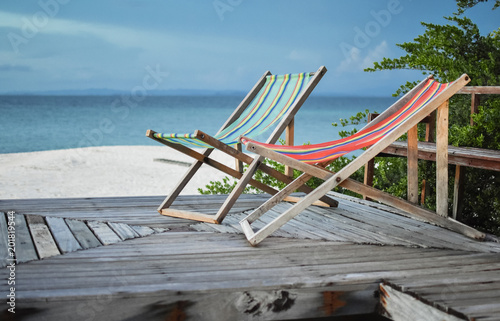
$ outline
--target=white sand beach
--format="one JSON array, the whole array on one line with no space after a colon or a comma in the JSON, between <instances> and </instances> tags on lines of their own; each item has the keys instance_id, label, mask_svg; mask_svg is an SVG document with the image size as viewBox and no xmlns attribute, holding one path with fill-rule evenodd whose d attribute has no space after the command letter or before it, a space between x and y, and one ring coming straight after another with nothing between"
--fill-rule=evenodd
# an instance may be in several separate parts
<instances>
[{"instance_id":1,"label":"white sand beach","mask_svg":"<svg viewBox=\"0 0 500 321\"><path fill-rule=\"evenodd\" d=\"M164 146L108 146L23 153L0 154L0 199L43 198L134 196L167 195L184 174L192 162L191 158ZM197 187L203 187L212 180L220 180L225 174L208 166L204 165L182 192L182 194L198 194ZM222 153L216 151L212 153L216 159L229 166L234 167L234 159Z\"/></svg>"}]
</instances>

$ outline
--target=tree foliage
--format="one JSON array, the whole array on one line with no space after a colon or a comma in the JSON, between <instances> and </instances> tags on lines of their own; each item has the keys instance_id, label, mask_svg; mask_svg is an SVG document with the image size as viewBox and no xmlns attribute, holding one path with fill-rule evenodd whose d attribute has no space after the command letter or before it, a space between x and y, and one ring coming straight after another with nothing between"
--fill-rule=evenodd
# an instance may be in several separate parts
<instances>
[{"instance_id":1,"label":"tree foliage","mask_svg":"<svg viewBox=\"0 0 500 321\"><path fill-rule=\"evenodd\" d=\"M457 11L456 15L460 15L464 14L466 10L473 7L478 4L482 2L486 2L489 0L457 0ZM495 5L494 3L493 9L500 7L500 0L495 0Z\"/></svg>"}]
</instances>

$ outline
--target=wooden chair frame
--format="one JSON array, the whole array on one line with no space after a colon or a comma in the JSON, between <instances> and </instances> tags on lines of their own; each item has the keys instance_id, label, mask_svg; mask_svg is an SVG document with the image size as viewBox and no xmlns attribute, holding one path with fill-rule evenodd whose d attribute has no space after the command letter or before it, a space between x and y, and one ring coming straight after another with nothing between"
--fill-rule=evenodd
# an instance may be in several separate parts
<instances>
[{"instance_id":1,"label":"wooden chair frame","mask_svg":"<svg viewBox=\"0 0 500 321\"><path fill-rule=\"evenodd\" d=\"M165 199L157 209L159 213L163 215L212 223L220 224L248 183L272 195L277 194L277 190L253 179L253 175L258 169L271 176L287 184L292 182L293 178L274 169L262 163L264 158L262 156L254 158L242 152L240 143L234 148L199 130L195 131L196 137L214 148L207 148L200 152L182 145L173 143L154 137L155 132L148 129L146 136L160 143L170 147L195 159L192 165L174 189ZM228 196L216 215L210 215L202 213L178 210L169 208L190 180L196 173L202 164L206 164L223 172L239 180L236 186ZM274 144L278 139L286 129L288 142L293 140L293 121L295 115L327 70L325 66L321 66L313 75L306 88L302 91L294 104L274 129L266 142ZM237 119L253 100L265 83L267 76L272 74L267 70L220 129L219 132L223 130ZM236 162L236 169L231 168L209 157L215 148L235 158ZM322 204L326 206L338 206L337 201L325 196L321 198ZM313 192L311 188L305 185L300 185L297 190L307 193ZM243 174L241 163L250 164Z\"/></svg>"},{"instance_id":2,"label":"wooden chair frame","mask_svg":"<svg viewBox=\"0 0 500 321\"><path fill-rule=\"evenodd\" d=\"M448 99L471 80L464 74L430 101L427 105L399 125L337 173L330 172L324 168L331 162L314 165L306 164L253 143L247 144L247 149L260 155L288 165L303 172L303 174L241 221L240 224L250 244L255 245L259 243L309 206L320 197L325 195L336 186L341 186L370 198L405 211L410 216L436 224L464 234L470 237L483 240L486 235L453 219L446 218L448 197L448 162L447 158L448 134ZM437 192L437 211L439 215L414 204L348 178L352 174L405 133L414 129L420 121L437 109L438 111L437 141L439 156L437 160ZM252 223L294 191L296 187L305 183L313 176L324 179L324 183L306 196L302 200L257 231L255 233L250 224ZM370 123L372 125L385 119L403 106L425 84L424 80ZM414 140L416 138L413 132L410 139Z\"/></svg>"}]
</instances>

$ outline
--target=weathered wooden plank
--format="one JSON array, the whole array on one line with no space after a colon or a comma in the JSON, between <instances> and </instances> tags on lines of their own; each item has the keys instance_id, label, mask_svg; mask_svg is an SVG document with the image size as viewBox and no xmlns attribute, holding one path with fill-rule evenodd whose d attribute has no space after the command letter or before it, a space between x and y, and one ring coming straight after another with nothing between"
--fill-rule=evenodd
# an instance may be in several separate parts
<instances>
[{"instance_id":1,"label":"weathered wooden plank","mask_svg":"<svg viewBox=\"0 0 500 321\"><path fill-rule=\"evenodd\" d=\"M48 302L31 302L30 305L37 313L27 316L22 320L49 320L70 319L76 321L91 319L97 321L146 320L193 320L197 321L228 320L260 320L307 319L322 317L339 317L349 315L372 314L378 300L372 295L376 289L372 286L366 286L355 291L342 291L335 287L304 289L267 289L259 290L245 289L222 292L210 291L203 293L181 293L169 292L138 297L124 297L114 294L105 295L101 300L87 296L79 300L60 300Z\"/></svg>"},{"instance_id":2,"label":"weathered wooden plank","mask_svg":"<svg viewBox=\"0 0 500 321\"><path fill-rule=\"evenodd\" d=\"M13 257L9 257L8 242L8 235L6 213L0 212L0 267L6 266L9 258Z\"/></svg>"},{"instance_id":3,"label":"weathered wooden plank","mask_svg":"<svg viewBox=\"0 0 500 321\"><path fill-rule=\"evenodd\" d=\"M122 241L120 238L106 223L94 221L88 221L87 223L102 244L107 245L115 243Z\"/></svg>"},{"instance_id":4,"label":"weathered wooden plank","mask_svg":"<svg viewBox=\"0 0 500 321\"><path fill-rule=\"evenodd\" d=\"M444 321L456 321L465 320L465 316L459 318L453 315L448 314L409 295L396 290L388 285L380 284L380 288L381 296L380 300L384 310L383 315L395 321L407 321L410 315L412 320Z\"/></svg>"},{"instance_id":5,"label":"weathered wooden plank","mask_svg":"<svg viewBox=\"0 0 500 321\"><path fill-rule=\"evenodd\" d=\"M70 219L66 219L66 222L73 234L76 238L83 249L87 249L97 247L102 245L90 229L85 222L77 220Z\"/></svg>"},{"instance_id":6,"label":"weathered wooden plank","mask_svg":"<svg viewBox=\"0 0 500 321\"><path fill-rule=\"evenodd\" d=\"M343 272L349 271L349 265L352 264L352 269L356 269L361 262L366 266L376 263L372 268L380 268L384 263L388 265L403 262L408 265L418 263L418 260L424 260L431 263L435 259L439 260L434 265L446 260L439 259L440 255L444 255L443 251L428 252L420 252L417 259L414 253L410 253L402 248L395 248L394 252L378 251L371 248L359 248L359 246L346 245L350 251L341 247L338 252L332 253L332 248L327 246L321 246L293 251L293 256L285 252L279 252L281 256L286 256L287 260L277 258L269 260L274 255L279 255L274 251L268 251L250 254L241 252L234 252L229 255L225 252L215 253L199 253L168 255L161 256L161 252L149 253L141 253L140 257L136 256L131 256L126 252L120 250L110 253L106 251L99 251L102 256L106 256L107 260L99 260L99 269L95 269L96 257L79 258L72 261L74 269L63 269L67 264L54 262L42 265L26 267L23 271L33 276L26 276L26 283L36 278L36 273L29 273L37 271L49 277L58 277L63 280L78 277L93 278L117 269L121 265L126 265L128 273L135 275L143 275L146 279L149 274L165 273L169 274L190 273L202 273L218 269L235 271L239 270L271 268L280 269L285 269L291 266L306 265L310 266L314 265L323 266L324 272L328 273L328 266L335 265L344 267ZM446 262L448 268L459 265L464 257L451 253L452 262ZM381 261L380 255L384 255L384 262ZM336 268L335 272L343 271Z\"/></svg>"},{"instance_id":7,"label":"weathered wooden plank","mask_svg":"<svg viewBox=\"0 0 500 321\"><path fill-rule=\"evenodd\" d=\"M16 257L17 263L21 263L30 261L38 259L38 257L26 221L25 216L21 214L15 214L16 238Z\"/></svg>"},{"instance_id":8,"label":"weathered wooden plank","mask_svg":"<svg viewBox=\"0 0 500 321\"><path fill-rule=\"evenodd\" d=\"M347 218L340 213L329 218L327 222L321 223L321 220L315 220L316 215L308 213L311 212L321 215L321 209L316 208L312 208L309 210L296 217L298 221L310 226L309 229L324 229L325 232L338 233L343 237L350 241L358 243L384 244L399 245L402 243L394 240L394 238L386 237L373 229L368 229L358 221Z\"/></svg>"},{"instance_id":9,"label":"weathered wooden plank","mask_svg":"<svg viewBox=\"0 0 500 321\"><path fill-rule=\"evenodd\" d=\"M443 294L452 294L453 297L460 298L468 296L471 293L476 292L481 293L491 291L498 291L496 295L500 295L500 282L491 281L491 282L474 284L472 287L471 284L456 284L454 283L448 284L443 288L441 284L437 284L433 286L424 286L420 287L418 286L408 289L409 291L418 293L419 295L423 296L432 300L441 299L443 298Z\"/></svg>"},{"instance_id":10,"label":"weathered wooden plank","mask_svg":"<svg viewBox=\"0 0 500 321\"><path fill-rule=\"evenodd\" d=\"M449 145L448 148L449 164L491 170L500 171L500 152L496 150L489 150L467 147L457 147ZM435 143L419 142L418 145L419 150L418 155L419 159L434 161L436 161L436 147ZM393 155L407 157L407 143L398 141L393 143L381 152L384 155Z\"/></svg>"},{"instance_id":11,"label":"weathered wooden plank","mask_svg":"<svg viewBox=\"0 0 500 321\"><path fill-rule=\"evenodd\" d=\"M356 232L357 238L349 239L353 241L374 243L375 244L384 244L418 246L424 247L435 246L443 246L443 244L432 239L428 239L423 236L421 237L410 229L392 228L387 228L388 222L378 222L375 220L366 220L358 214L351 214L347 212L344 212L329 219L329 221L334 222L344 231L351 231ZM327 217L328 213L322 213L317 209L313 209L310 211L314 211Z\"/></svg>"},{"instance_id":12,"label":"weathered wooden plank","mask_svg":"<svg viewBox=\"0 0 500 321\"><path fill-rule=\"evenodd\" d=\"M466 86L461 89L456 93L459 94L474 94L472 93L479 94L500 94L500 86Z\"/></svg>"},{"instance_id":13,"label":"weathered wooden plank","mask_svg":"<svg viewBox=\"0 0 500 321\"><path fill-rule=\"evenodd\" d=\"M119 237L123 240L135 238L140 236L137 232L128 225L126 224L109 222L108 224Z\"/></svg>"},{"instance_id":14,"label":"weathered wooden plank","mask_svg":"<svg viewBox=\"0 0 500 321\"><path fill-rule=\"evenodd\" d=\"M496 271L489 272L486 267L481 267L478 261L479 265L472 264L467 266L454 268L455 271L461 273L460 278L455 275L450 275L443 272L438 274L430 273L427 275L413 275L409 280L400 280L397 275L393 276L392 280L403 288L403 290L418 287L427 287L439 285L443 286L448 284L461 285L467 284L471 285L476 283L495 282L500 281L500 274Z\"/></svg>"},{"instance_id":15,"label":"weathered wooden plank","mask_svg":"<svg viewBox=\"0 0 500 321\"><path fill-rule=\"evenodd\" d=\"M142 237L148 236L149 235L154 234L154 230L147 226L139 225L131 225L130 227L137 233Z\"/></svg>"},{"instance_id":16,"label":"weathered wooden plank","mask_svg":"<svg viewBox=\"0 0 500 321\"><path fill-rule=\"evenodd\" d=\"M46 217L46 221L59 248L63 253L73 252L82 249L79 243L69 228L63 218L50 217Z\"/></svg>"},{"instance_id":17,"label":"weathered wooden plank","mask_svg":"<svg viewBox=\"0 0 500 321\"><path fill-rule=\"evenodd\" d=\"M448 217L448 138L448 120L449 108L448 101L446 101L437 108L437 122L436 129L437 133L436 138L436 213L444 217Z\"/></svg>"},{"instance_id":18,"label":"weathered wooden plank","mask_svg":"<svg viewBox=\"0 0 500 321\"><path fill-rule=\"evenodd\" d=\"M39 258L45 258L60 254L60 252L44 220L41 216L31 215L27 215L26 217L30 232L36 249L38 254Z\"/></svg>"},{"instance_id":19,"label":"weathered wooden plank","mask_svg":"<svg viewBox=\"0 0 500 321\"><path fill-rule=\"evenodd\" d=\"M351 222L358 225L361 228L378 233L383 235L392 236L394 240L398 240L398 244L409 245L416 245L424 247L439 247L467 250L477 250L478 246L484 248L483 244L475 242L471 242L465 237L459 234L446 230L441 229L437 226L409 219L402 216L397 216L372 208L357 206L352 206L356 203L341 203L341 209L347 209L340 213L343 217L347 217L355 221ZM315 210L325 216L329 217L328 212Z\"/></svg>"}]
</instances>

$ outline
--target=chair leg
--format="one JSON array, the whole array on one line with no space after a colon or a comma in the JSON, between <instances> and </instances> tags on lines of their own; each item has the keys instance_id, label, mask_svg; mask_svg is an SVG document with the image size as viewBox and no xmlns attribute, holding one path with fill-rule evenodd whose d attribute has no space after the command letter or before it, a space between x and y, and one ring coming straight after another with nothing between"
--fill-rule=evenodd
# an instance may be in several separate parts
<instances>
[{"instance_id":1,"label":"chair leg","mask_svg":"<svg viewBox=\"0 0 500 321\"><path fill-rule=\"evenodd\" d=\"M170 207L175 200L185 187L190 180L196 173L203 163L199 161L195 161L179 182L175 188L164 200L158 208L157 211L161 213L161 210Z\"/></svg>"},{"instance_id":2,"label":"chair leg","mask_svg":"<svg viewBox=\"0 0 500 321\"><path fill-rule=\"evenodd\" d=\"M247 219L242 220L240 223L250 244L256 245L300 213L306 208L314 203L318 199L325 195L329 191L341 183L342 179L339 179L343 173L337 173L329 178L313 191L307 195L299 202L289 209L267 224L256 233L250 233L252 229L248 227L249 223ZM300 184L299 180L302 176L292 183L295 184ZM254 218L254 214L250 214L250 218ZM353 167L348 165L346 168Z\"/></svg>"},{"instance_id":3,"label":"chair leg","mask_svg":"<svg viewBox=\"0 0 500 321\"><path fill-rule=\"evenodd\" d=\"M243 175L239 180L237 184L226 199L216 215L215 220L220 223L223 220L238 198L243 192L245 188L248 184L257 170L264 158L261 156L256 158L249 166Z\"/></svg>"},{"instance_id":4,"label":"chair leg","mask_svg":"<svg viewBox=\"0 0 500 321\"><path fill-rule=\"evenodd\" d=\"M335 175L326 181L312 192L306 196L299 202L271 221L258 231L254 233L250 226L249 230L249 221L245 219L240 222L241 225L247 239L251 245L256 245L262 241L271 234L299 214L316 200L340 183L335 180L339 175Z\"/></svg>"}]
</instances>

